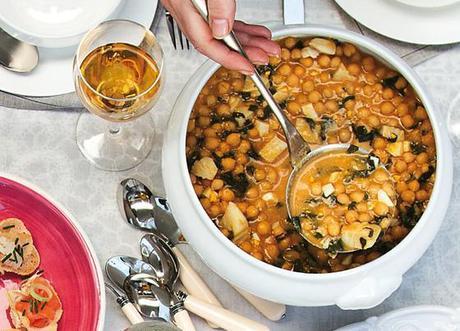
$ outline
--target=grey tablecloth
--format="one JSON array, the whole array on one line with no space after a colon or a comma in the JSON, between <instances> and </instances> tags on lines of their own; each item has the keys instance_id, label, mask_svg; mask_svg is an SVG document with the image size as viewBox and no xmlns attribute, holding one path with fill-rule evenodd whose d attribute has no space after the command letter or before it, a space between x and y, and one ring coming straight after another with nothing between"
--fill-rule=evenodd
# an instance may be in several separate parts
<instances>
[{"instance_id":1,"label":"grey tablecloth","mask_svg":"<svg viewBox=\"0 0 460 331\"><path fill-rule=\"evenodd\" d=\"M23 110L0 107L0 172L22 177L42 188L66 207L75 217L87 233L94 246L100 262L104 263L109 256L117 254L138 255L137 243L142 234L125 224L115 204L117 183L126 176L137 176L156 189L157 193L163 193L161 169L161 141L173 103L188 78L205 59L195 52L177 52L172 49L165 25L160 25L159 38L165 50L167 62L166 67L167 85L158 104L150 114L155 121L156 137L152 153L146 161L134 170L122 173L109 173L93 168L81 155L74 141L74 130L78 113L59 111L50 112ZM288 307L286 319L278 323L267 322L256 310L249 305L222 279L207 268L190 247L184 247L184 251L199 272L221 300L225 307L265 323L277 331L330 331L338 327L398 308L416 304L439 304L460 308L460 229L458 225L460 182L456 177L450 208L441 230L433 244L424 256L405 276L401 288L382 304L373 309L358 311L343 311L336 307L305 308L299 307ZM460 50L455 48L417 66L416 70L423 79L431 92L440 112L445 115L452 98L460 91ZM238 3L238 16L249 21L281 20L281 5L278 1L256 0L243 0ZM340 15L332 2L323 0L310 1L306 9L306 17L309 22L344 26ZM128 324L120 311L111 293L107 293L107 304L105 330L110 331L123 330ZM195 318L197 330L211 330L200 319ZM460 169L460 158L455 154L455 175Z\"/></svg>"}]
</instances>

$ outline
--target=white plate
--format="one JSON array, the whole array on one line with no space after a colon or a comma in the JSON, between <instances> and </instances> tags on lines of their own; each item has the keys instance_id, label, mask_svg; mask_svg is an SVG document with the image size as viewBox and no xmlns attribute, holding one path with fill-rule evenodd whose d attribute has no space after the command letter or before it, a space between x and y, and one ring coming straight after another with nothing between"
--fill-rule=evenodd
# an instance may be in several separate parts
<instances>
[{"instance_id":1,"label":"white plate","mask_svg":"<svg viewBox=\"0 0 460 331\"><path fill-rule=\"evenodd\" d=\"M3 0L0 12L0 26L10 34L19 39L37 46L44 47L59 48L77 45L86 31L97 25L108 17L112 17L121 6L121 0L81 0L77 1L73 0Z\"/></svg>"},{"instance_id":2,"label":"white plate","mask_svg":"<svg viewBox=\"0 0 460 331\"><path fill-rule=\"evenodd\" d=\"M55 49L40 48L40 58L39 65L30 73L24 74L14 73L0 67L0 90L15 94L27 96L48 96L64 94L75 91L72 76L72 66L73 58L76 48L71 46L71 48ZM118 12L116 18L128 19L149 27L153 20L156 8L158 4L158 0L123 0L124 3Z\"/></svg>"},{"instance_id":3,"label":"white plate","mask_svg":"<svg viewBox=\"0 0 460 331\"><path fill-rule=\"evenodd\" d=\"M381 34L394 39L417 44L436 45L454 43L460 41L460 4L435 8L409 7L400 1L414 4L416 0L345 0L335 0L349 15L368 28ZM421 5L423 3L434 2L428 0L419 0ZM447 2L452 3L454 0L439 0L443 3Z\"/></svg>"},{"instance_id":4,"label":"white plate","mask_svg":"<svg viewBox=\"0 0 460 331\"><path fill-rule=\"evenodd\" d=\"M336 330L337 331L454 331L460 329L460 310L439 306L420 305L422 306L415 306L399 309L385 314L379 317L369 317L366 321L350 325Z\"/></svg>"},{"instance_id":5,"label":"white plate","mask_svg":"<svg viewBox=\"0 0 460 331\"><path fill-rule=\"evenodd\" d=\"M454 4L460 2L459 0L395 0L400 2L411 6L418 7L433 8L446 6Z\"/></svg>"}]
</instances>

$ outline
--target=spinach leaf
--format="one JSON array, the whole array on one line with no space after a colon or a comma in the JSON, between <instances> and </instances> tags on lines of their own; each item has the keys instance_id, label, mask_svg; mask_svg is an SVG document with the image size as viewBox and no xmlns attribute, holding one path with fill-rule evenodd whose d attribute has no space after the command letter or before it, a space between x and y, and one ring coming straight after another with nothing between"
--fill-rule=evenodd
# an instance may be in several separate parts
<instances>
[{"instance_id":1,"label":"spinach leaf","mask_svg":"<svg viewBox=\"0 0 460 331\"><path fill-rule=\"evenodd\" d=\"M426 151L427 147L421 143L417 142L411 142L410 145L412 153L416 155L420 154Z\"/></svg>"},{"instance_id":2,"label":"spinach leaf","mask_svg":"<svg viewBox=\"0 0 460 331\"><path fill-rule=\"evenodd\" d=\"M224 172L226 173L221 173L220 177L224 182L234 190L236 195L239 197L243 197L247 190L250 184L246 174L242 173L235 175L230 172Z\"/></svg>"},{"instance_id":3,"label":"spinach leaf","mask_svg":"<svg viewBox=\"0 0 460 331\"><path fill-rule=\"evenodd\" d=\"M194 150L187 159L187 164L189 171L190 171L193 165L199 158L199 152L196 150Z\"/></svg>"},{"instance_id":4,"label":"spinach leaf","mask_svg":"<svg viewBox=\"0 0 460 331\"><path fill-rule=\"evenodd\" d=\"M343 250L343 244L341 240L342 239L337 239L339 240L332 241L330 242L328 247L326 250L328 253L334 255L338 253L338 252Z\"/></svg>"},{"instance_id":5,"label":"spinach leaf","mask_svg":"<svg viewBox=\"0 0 460 331\"><path fill-rule=\"evenodd\" d=\"M368 131L368 130L365 126L361 125L362 126L357 126L353 124L352 127L352 129L354 133L358 139L359 142L372 141L375 137L377 134L378 133L374 130L372 130Z\"/></svg>"},{"instance_id":6,"label":"spinach leaf","mask_svg":"<svg viewBox=\"0 0 460 331\"><path fill-rule=\"evenodd\" d=\"M251 92L240 92L240 94L242 98L244 101L248 101L251 97Z\"/></svg>"},{"instance_id":7,"label":"spinach leaf","mask_svg":"<svg viewBox=\"0 0 460 331\"><path fill-rule=\"evenodd\" d=\"M258 118L262 120L266 120L266 119L270 118L271 114L272 114L271 109L269 106L267 106L263 109L263 113L260 115L258 115Z\"/></svg>"},{"instance_id":8,"label":"spinach leaf","mask_svg":"<svg viewBox=\"0 0 460 331\"><path fill-rule=\"evenodd\" d=\"M316 122L311 118L306 117L305 119L307 122L311 130L314 130L316 126Z\"/></svg>"},{"instance_id":9,"label":"spinach leaf","mask_svg":"<svg viewBox=\"0 0 460 331\"><path fill-rule=\"evenodd\" d=\"M351 144L350 143L348 150L347 148L347 153L351 154L357 152L359 149L359 147L355 145Z\"/></svg>"},{"instance_id":10,"label":"spinach leaf","mask_svg":"<svg viewBox=\"0 0 460 331\"><path fill-rule=\"evenodd\" d=\"M334 122L334 120L326 116L322 117L320 125L320 137L324 142L327 138L327 132Z\"/></svg>"},{"instance_id":11,"label":"spinach leaf","mask_svg":"<svg viewBox=\"0 0 460 331\"><path fill-rule=\"evenodd\" d=\"M300 217L295 216L290 218L289 217L288 221L293 224L294 227L296 231L300 233L301 231L300 221Z\"/></svg>"},{"instance_id":12,"label":"spinach leaf","mask_svg":"<svg viewBox=\"0 0 460 331\"><path fill-rule=\"evenodd\" d=\"M430 165L427 171L422 174L418 179L419 183L422 184L426 183L434 173L435 172L435 168L431 165Z\"/></svg>"},{"instance_id":13,"label":"spinach leaf","mask_svg":"<svg viewBox=\"0 0 460 331\"><path fill-rule=\"evenodd\" d=\"M395 85L399 78L399 76L397 75L395 76L390 77L383 79L382 78L381 84L385 87L390 88L397 92L402 96L405 96L405 92L404 89L397 89Z\"/></svg>"}]
</instances>

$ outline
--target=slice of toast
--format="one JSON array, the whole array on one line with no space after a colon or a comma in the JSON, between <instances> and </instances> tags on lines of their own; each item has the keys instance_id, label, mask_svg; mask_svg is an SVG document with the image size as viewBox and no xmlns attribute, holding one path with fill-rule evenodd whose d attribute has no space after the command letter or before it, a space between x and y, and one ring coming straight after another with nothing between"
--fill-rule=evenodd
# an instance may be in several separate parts
<instances>
[{"instance_id":1,"label":"slice of toast","mask_svg":"<svg viewBox=\"0 0 460 331\"><path fill-rule=\"evenodd\" d=\"M20 275L30 275L37 269L40 263L40 257L38 252L33 243L33 239L31 234L21 220L14 218L8 218L0 222L0 274L7 272L11 272Z\"/></svg>"}]
</instances>

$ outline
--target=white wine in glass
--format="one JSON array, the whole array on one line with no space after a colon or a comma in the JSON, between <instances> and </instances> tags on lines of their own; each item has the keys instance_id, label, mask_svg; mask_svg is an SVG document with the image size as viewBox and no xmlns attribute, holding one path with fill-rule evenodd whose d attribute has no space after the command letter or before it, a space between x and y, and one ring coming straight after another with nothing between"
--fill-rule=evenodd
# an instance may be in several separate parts
<instances>
[{"instance_id":1,"label":"white wine in glass","mask_svg":"<svg viewBox=\"0 0 460 331\"><path fill-rule=\"evenodd\" d=\"M151 150L153 142L154 126L150 116L143 116L142 119L136 119L151 109L159 97L162 80L163 53L153 34L137 23L123 20L116 20L103 23L86 35L80 44L74 62L74 76L77 93L85 108L98 117L85 113L80 116L77 126L77 143L84 156L96 166L105 170L117 171L130 169L142 162Z\"/></svg>"}]
</instances>

